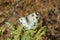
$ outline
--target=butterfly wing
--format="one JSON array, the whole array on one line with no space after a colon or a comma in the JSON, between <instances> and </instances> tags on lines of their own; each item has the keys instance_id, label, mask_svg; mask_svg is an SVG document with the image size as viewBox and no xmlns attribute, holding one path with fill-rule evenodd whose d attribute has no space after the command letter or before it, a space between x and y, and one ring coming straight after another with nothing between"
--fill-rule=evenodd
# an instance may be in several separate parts
<instances>
[{"instance_id":1,"label":"butterfly wing","mask_svg":"<svg viewBox=\"0 0 60 40\"><path fill-rule=\"evenodd\" d=\"M38 17L39 13L33 13L29 15L28 14L27 18L29 22L30 25L33 26L38 22ZM38 14L38 15L37 16L37 14Z\"/></svg>"},{"instance_id":2,"label":"butterfly wing","mask_svg":"<svg viewBox=\"0 0 60 40\"><path fill-rule=\"evenodd\" d=\"M24 26L23 27L27 30L30 29L30 25L28 25L25 17L21 17L20 19L19 17L20 24Z\"/></svg>"},{"instance_id":3,"label":"butterfly wing","mask_svg":"<svg viewBox=\"0 0 60 40\"><path fill-rule=\"evenodd\" d=\"M24 26L28 25L27 24L26 19L24 17L20 17L22 18L19 18L20 24L22 24Z\"/></svg>"}]
</instances>

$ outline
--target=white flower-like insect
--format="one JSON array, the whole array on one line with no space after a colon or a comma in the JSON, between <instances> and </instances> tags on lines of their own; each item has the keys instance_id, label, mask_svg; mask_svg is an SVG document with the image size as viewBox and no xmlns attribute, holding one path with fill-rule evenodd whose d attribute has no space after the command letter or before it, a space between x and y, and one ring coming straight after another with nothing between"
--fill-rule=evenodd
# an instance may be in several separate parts
<instances>
[{"instance_id":1,"label":"white flower-like insect","mask_svg":"<svg viewBox=\"0 0 60 40\"><path fill-rule=\"evenodd\" d=\"M20 17L19 20L20 24L24 25L23 26L26 30L35 29L35 24L37 24L38 20L38 19L40 15L38 12L35 12L25 17Z\"/></svg>"}]
</instances>

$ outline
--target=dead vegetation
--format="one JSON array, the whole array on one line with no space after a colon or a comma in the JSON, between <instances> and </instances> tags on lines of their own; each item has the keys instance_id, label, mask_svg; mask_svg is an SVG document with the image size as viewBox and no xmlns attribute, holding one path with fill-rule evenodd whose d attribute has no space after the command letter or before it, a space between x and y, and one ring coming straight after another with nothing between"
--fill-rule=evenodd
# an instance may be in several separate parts
<instances>
[{"instance_id":1,"label":"dead vegetation","mask_svg":"<svg viewBox=\"0 0 60 40\"><path fill-rule=\"evenodd\" d=\"M4 23L8 21L10 22L15 26L19 25L18 24L17 20L18 20L19 17L27 15L33 12L39 12L41 16L40 17L41 22L42 20L41 26L44 26L50 24L51 26L52 27L48 30L47 31L46 35L40 40L60 40L60 0L0 0L0 27L1 27L6 24ZM5 31L3 36L5 36L5 32L7 36L8 35L10 35L6 33L8 32ZM6 30L10 31L7 27ZM2 37L3 39L4 40L5 37Z\"/></svg>"}]
</instances>

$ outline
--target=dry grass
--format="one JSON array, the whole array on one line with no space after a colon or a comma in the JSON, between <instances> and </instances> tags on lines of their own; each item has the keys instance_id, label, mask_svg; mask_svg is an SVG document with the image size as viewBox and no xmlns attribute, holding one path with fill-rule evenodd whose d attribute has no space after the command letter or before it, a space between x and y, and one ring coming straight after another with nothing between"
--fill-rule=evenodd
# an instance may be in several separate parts
<instances>
[{"instance_id":1,"label":"dry grass","mask_svg":"<svg viewBox=\"0 0 60 40\"><path fill-rule=\"evenodd\" d=\"M19 24L17 21L19 17L21 17L21 16L26 16L26 15L29 15L30 13L32 13L32 12L39 12L40 13L40 18L38 22L40 22L39 27L36 30L39 30L39 28L41 28L42 26L46 26L49 25L48 27L49 27L47 30L47 32L46 35L43 36L42 39L39 40L60 40L60 37L59 36L60 36L60 0L21 0L20 2L19 0L0 0L0 40L5 40L5 36L7 38L6 40L10 40L13 39L13 36L14 36L14 39L16 37L16 40L19 40L19 39L17 39L18 37L19 36L18 31L16 33L17 33L17 35L18 35L17 37L16 36L14 36L15 35L15 33L13 33L13 32L16 32L11 30L14 30L17 29ZM13 26L14 29L12 29L12 28L10 29L10 27L7 26L5 23L9 21L10 23L12 23L12 25L15 25ZM24 36L23 33L25 32L22 30L21 35L23 35ZM10 34L11 31L13 33L13 35L11 36L11 34ZM8 38L11 37L11 39ZM52 27L50 28L50 26ZM36 33L38 33L38 31ZM18 29L20 31L21 29L20 30ZM39 35L41 35L39 34ZM10 36L8 37L8 36ZM27 33L28 34L28 33ZM35 34L34 34L35 35ZM30 38L30 37L29 37ZM37 39L37 38L36 39ZM27 40L28 40L28 39Z\"/></svg>"}]
</instances>

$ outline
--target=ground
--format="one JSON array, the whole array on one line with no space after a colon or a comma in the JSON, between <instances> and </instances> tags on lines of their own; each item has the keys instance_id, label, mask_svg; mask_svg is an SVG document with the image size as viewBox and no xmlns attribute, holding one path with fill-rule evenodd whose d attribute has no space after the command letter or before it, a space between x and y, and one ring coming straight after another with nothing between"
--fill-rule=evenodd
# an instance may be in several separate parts
<instances>
[{"instance_id":1,"label":"ground","mask_svg":"<svg viewBox=\"0 0 60 40\"><path fill-rule=\"evenodd\" d=\"M46 33L40 40L60 40L60 0L0 0L0 30L3 30L5 28L4 32L3 33L2 35L0 35L0 38L1 40L7 40L5 39L9 34L12 31L9 29L9 27L7 27L6 22L9 22L12 23L14 26L15 27L15 30L19 24L17 20L19 19L19 17L21 17L21 16L26 16L26 15L29 15L30 13L33 13L33 12L39 12L40 13L40 18L38 22L40 22L40 24L39 25L42 27L43 26L51 25L49 27L51 26L51 28L48 28L47 32ZM23 35L24 32L22 31L21 35ZM3 28L3 29L2 29ZM37 28L38 29L38 28ZM13 35L12 35L13 36Z\"/></svg>"}]
</instances>

